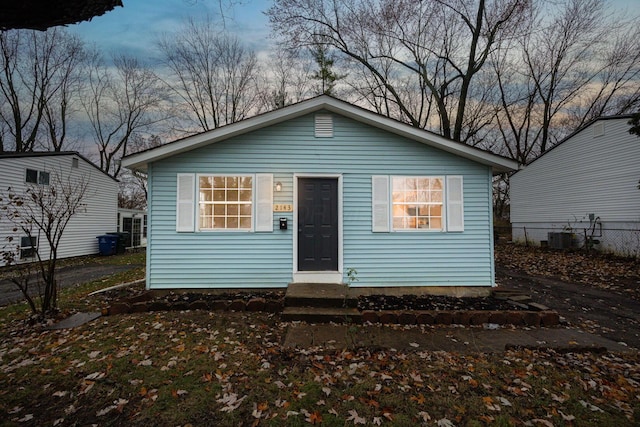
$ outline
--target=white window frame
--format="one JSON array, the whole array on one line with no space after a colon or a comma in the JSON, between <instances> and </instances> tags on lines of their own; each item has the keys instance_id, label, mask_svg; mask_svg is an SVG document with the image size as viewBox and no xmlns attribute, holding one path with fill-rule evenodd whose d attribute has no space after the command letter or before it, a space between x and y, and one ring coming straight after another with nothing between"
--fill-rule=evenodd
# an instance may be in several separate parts
<instances>
[{"instance_id":1,"label":"white window frame","mask_svg":"<svg viewBox=\"0 0 640 427\"><path fill-rule=\"evenodd\" d=\"M50 185L50 173L46 171L42 171L37 169L27 168L26 167L24 176L25 178L25 183L29 184L46 186ZM29 171L33 171L36 172L36 180L35 182L31 182L27 180L28 174ZM45 177L46 177L46 182L42 182Z\"/></svg>"},{"instance_id":2,"label":"white window frame","mask_svg":"<svg viewBox=\"0 0 640 427\"><path fill-rule=\"evenodd\" d=\"M292 279L293 283L325 283L338 284L343 282L344 260L344 250L343 246L344 242L343 223L343 174L303 173L294 173L293 180L293 231L292 235L293 243L293 254L292 258L293 264ZM298 271L298 182L300 178L333 178L337 179L338 203L338 271L321 271L317 272L309 271Z\"/></svg>"},{"instance_id":3,"label":"white window frame","mask_svg":"<svg viewBox=\"0 0 640 427\"><path fill-rule=\"evenodd\" d=\"M27 235L27 236L20 236L19 259L31 259L35 258L38 250L38 236L32 236ZM30 245L23 245L25 238L29 240ZM23 255L28 251L33 251L31 255Z\"/></svg>"},{"instance_id":4,"label":"white window frame","mask_svg":"<svg viewBox=\"0 0 640 427\"><path fill-rule=\"evenodd\" d=\"M195 194L196 198L194 202L195 216L196 225L195 230L201 232L222 232L220 233L237 232L243 233L246 232L254 232L255 228L256 214L256 174L236 173L217 173L213 174L205 173L196 174L196 185ZM250 228L234 228L230 229L224 228L205 228L201 227L201 222L200 209L201 205L200 198L200 178L203 177L249 177L252 179L251 190L251 223Z\"/></svg>"},{"instance_id":5,"label":"white window frame","mask_svg":"<svg viewBox=\"0 0 640 427\"><path fill-rule=\"evenodd\" d=\"M435 176L419 175L421 176L413 175L391 175L389 178L389 198L390 220L390 230L393 232L434 232L438 233L446 231L446 180L445 176L433 175ZM393 195L393 183L394 179L439 179L442 186L442 199L440 203L441 209L441 228L400 228L396 229L394 226L394 219L393 210L394 206Z\"/></svg>"}]
</instances>

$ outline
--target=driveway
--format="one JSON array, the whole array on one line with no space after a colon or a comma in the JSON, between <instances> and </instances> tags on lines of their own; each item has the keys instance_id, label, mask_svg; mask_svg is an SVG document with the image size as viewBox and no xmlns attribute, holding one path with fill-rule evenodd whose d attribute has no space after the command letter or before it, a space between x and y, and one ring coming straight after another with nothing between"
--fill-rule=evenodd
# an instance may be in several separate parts
<instances>
[{"instance_id":1,"label":"driveway","mask_svg":"<svg viewBox=\"0 0 640 427\"><path fill-rule=\"evenodd\" d=\"M533 276L507 269L497 264L496 269L496 280L499 285L499 289L514 289L519 290L531 296L533 300L556 310L570 325L615 341L623 343L631 347L640 348L640 302L615 290L603 290L583 284L570 283L547 277Z\"/></svg>"},{"instance_id":2,"label":"driveway","mask_svg":"<svg viewBox=\"0 0 640 427\"><path fill-rule=\"evenodd\" d=\"M125 271L131 270L141 266L137 264L125 265L89 264L82 265L72 265L59 268L57 274L57 280L61 288L69 287L97 280ZM15 284L8 280L0 280L0 306L23 300L22 294L17 288Z\"/></svg>"}]
</instances>

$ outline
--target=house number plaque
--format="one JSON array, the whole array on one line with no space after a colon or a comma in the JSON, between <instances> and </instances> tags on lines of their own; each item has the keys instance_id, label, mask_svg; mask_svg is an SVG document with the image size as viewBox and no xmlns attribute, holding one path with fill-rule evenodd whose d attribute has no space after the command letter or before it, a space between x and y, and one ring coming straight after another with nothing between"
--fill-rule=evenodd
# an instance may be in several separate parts
<instances>
[{"instance_id":1,"label":"house number plaque","mask_svg":"<svg viewBox=\"0 0 640 427\"><path fill-rule=\"evenodd\" d=\"M274 204L274 212L293 212L293 205L291 204Z\"/></svg>"}]
</instances>

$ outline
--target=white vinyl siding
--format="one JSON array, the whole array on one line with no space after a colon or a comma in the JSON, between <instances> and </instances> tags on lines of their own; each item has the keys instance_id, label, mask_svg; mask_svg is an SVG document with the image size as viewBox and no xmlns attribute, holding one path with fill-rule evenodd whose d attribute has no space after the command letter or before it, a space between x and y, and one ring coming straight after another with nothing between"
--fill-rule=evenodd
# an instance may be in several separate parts
<instances>
[{"instance_id":1,"label":"white vinyl siding","mask_svg":"<svg viewBox=\"0 0 640 427\"><path fill-rule=\"evenodd\" d=\"M99 253L97 236L110 232L117 232L117 204L118 182L102 172L96 167L73 153L53 153L44 155L39 154L10 157L0 157L0 181L5 187L0 193L10 187L18 193L25 192L28 186L39 185L25 182L26 170L48 171L49 185L54 181L54 174L62 173L62 182L84 180L89 183L82 202L83 210L71 218L64 231L58 247L58 259ZM8 237L14 237L15 248L19 247L21 234L13 231L14 226L0 215L0 241L6 242ZM49 248L44 235L39 235L38 240L39 255L46 260L49 256ZM71 168L73 158L78 158L78 168ZM0 265L4 264L0 259Z\"/></svg>"},{"instance_id":2,"label":"white vinyl siding","mask_svg":"<svg viewBox=\"0 0 640 427\"><path fill-rule=\"evenodd\" d=\"M176 231L179 232L193 232L195 229L195 174L178 174L177 178Z\"/></svg>"},{"instance_id":3,"label":"white vinyl siding","mask_svg":"<svg viewBox=\"0 0 640 427\"><path fill-rule=\"evenodd\" d=\"M582 221L589 224L589 214L600 217L602 222L640 222L640 191L637 187L640 176L640 137L628 133L628 118L600 120L583 129L555 147L511 177L511 223L556 223L561 228L571 223Z\"/></svg>"},{"instance_id":4,"label":"white vinyl siding","mask_svg":"<svg viewBox=\"0 0 640 427\"><path fill-rule=\"evenodd\" d=\"M590 215L598 219L604 229L597 249L627 255L637 253L640 224L640 191L637 186L640 175L640 137L629 133L629 117L601 119L575 133L515 174L510 179L511 220L514 240L525 241L524 228L529 242L548 241L548 233L573 228L583 237L583 230L591 227Z\"/></svg>"}]
</instances>

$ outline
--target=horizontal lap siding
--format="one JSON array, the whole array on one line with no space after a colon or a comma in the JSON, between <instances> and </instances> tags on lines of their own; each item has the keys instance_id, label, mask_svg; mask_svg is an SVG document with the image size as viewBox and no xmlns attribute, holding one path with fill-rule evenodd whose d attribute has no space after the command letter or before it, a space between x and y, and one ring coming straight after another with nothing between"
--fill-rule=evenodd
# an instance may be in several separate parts
<instances>
[{"instance_id":1,"label":"horizontal lap siding","mask_svg":"<svg viewBox=\"0 0 640 427\"><path fill-rule=\"evenodd\" d=\"M66 182L69 176L73 183L82 178L89 183L82 202L86 205L86 212L78 213L72 217L63 232L58 248L58 258L64 258L98 253L99 246L97 236L109 232L117 231L117 199L118 183L81 158L71 155L60 155L8 158L0 160L0 166L5 187L3 191L9 186L22 193L29 187L25 182L25 172L27 168L50 172L50 183L54 184L54 174L62 174L62 182ZM12 227L0 215L0 240L5 241L7 235L13 235L18 239L25 234L19 231L16 235L11 231ZM48 260L49 254L49 247L45 236L41 235L39 241L39 250L42 257ZM73 157L78 158L78 168L71 168Z\"/></svg>"},{"instance_id":2,"label":"horizontal lap siding","mask_svg":"<svg viewBox=\"0 0 640 427\"><path fill-rule=\"evenodd\" d=\"M273 173L275 182L283 183L283 191L274 193L274 203L293 203L293 174L342 174L344 195L343 209L344 269L356 268L359 286L426 285L489 285L493 283L492 270L489 193L490 173L488 168L435 149L334 115L334 138L313 138L314 122L312 114L291 121L157 162L152 166L150 237L148 281L152 287L282 287L291 281L293 264L293 213L273 212L274 231L270 233L205 232L175 233L176 177L177 173ZM376 174L403 175L464 175L465 229L464 233L417 232L371 233L371 176ZM287 217L291 226L285 231L278 230L277 219Z\"/></svg>"},{"instance_id":3,"label":"horizontal lap siding","mask_svg":"<svg viewBox=\"0 0 640 427\"><path fill-rule=\"evenodd\" d=\"M487 189L489 177L488 172L480 167L472 174L468 166L464 167L467 173L450 163L450 174L464 174L464 195L465 231L461 233L417 232L372 233L369 217L371 213L371 179L369 175L354 176L350 179L345 178L345 222L344 263L345 269L354 268L358 273L354 286L419 286L423 285L438 286L487 286L493 284L491 239L488 215L489 210ZM388 174L419 174L421 170L392 170L386 165L386 170L378 172ZM357 193L359 197L348 200L346 194ZM443 172L432 173L423 173L429 175L439 175ZM349 212L358 213L352 216Z\"/></svg>"},{"instance_id":4,"label":"horizontal lap siding","mask_svg":"<svg viewBox=\"0 0 640 427\"><path fill-rule=\"evenodd\" d=\"M511 220L515 223L555 223L561 225L580 221L589 223L588 215L592 213L604 222L619 222L638 221L640 209L640 192L637 188L640 169L640 139L635 135L628 134L628 119L610 119L598 121L573 136L516 174L511 179ZM604 135L595 137L593 131L594 125L604 125Z\"/></svg>"}]
</instances>

